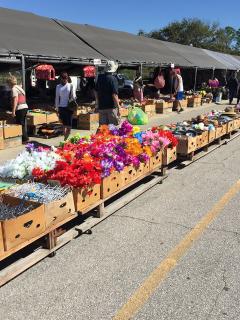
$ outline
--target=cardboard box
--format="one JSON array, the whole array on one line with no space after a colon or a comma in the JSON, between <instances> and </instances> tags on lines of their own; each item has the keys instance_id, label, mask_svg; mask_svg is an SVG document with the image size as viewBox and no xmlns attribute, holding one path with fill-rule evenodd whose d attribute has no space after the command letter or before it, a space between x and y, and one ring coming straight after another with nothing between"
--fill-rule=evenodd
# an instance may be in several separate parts
<instances>
[{"instance_id":1,"label":"cardboard box","mask_svg":"<svg viewBox=\"0 0 240 320\"><path fill-rule=\"evenodd\" d=\"M79 117L79 122L83 123L98 122L99 122L99 114L97 113L89 113L87 114L80 114Z\"/></svg>"},{"instance_id":2,"label":"cardboard box","mask_svg":"<svg viewBox=\"0 0 240 320\"><path fill-rule=\"evenodd\" d=\"M40 113L28 113L27 116L27 125L32 126L43 124L47 123L46 114Z\"/></svg>"},{"instance_id":3,"label":"cardboard box","mask_svg":"<svg viewBox=\"0 0 240 320\"><path fill-rule=\"evenodd\" d=\"M177 159L177 150L176 146L172 148L168 148L164 149L163 156L163 165L167 165L171 163Z\"/></svg>"},{"instance_id":4,"label":"cardboard box","mask_svg":"<svg viewBox=\"0 0 240 320\"><path fill-rule=\"evenodd\" d=\"M179 103L180 106L181 104L181 108L187 108L188 103L187 99L184 99L180 101L175 100L174 102L173 100L173 108L175 111L177 107Z\"/></svg>"},{"instance_id":5,"label":"cardboard box","mask_svg":"<svg viewBox=\"0 0 240 320\"><path fill-rule=\"evenodd\" d=\"M163 159L163 152L161 151L159 152L155 155L151 157L150 158L150 171L151 171L158 168L162 167Z\"/></svg>"},{"instance_id":6,"label":"cardboard box","mask_svg":"<svg viewBox=\"0 0 240 320\"><path fill-rule=\"evenodd\" d=\"M37 203L34 203L27 200L26 205L31 204L35 207L30 212L16 218L2 221L3 237L4 243L4 247L5 251L12 249L23 243L27 245L29 240L33 238L38 236L45 231L45 225L44 206ZM3 202L15 206L19 204L23 200L16 198L7 195L3 195Z\"/></svg>"},{"instance_id":7,"label":"cardboard box","mask_svg":"<svg viewBox=\"0 0 240 320\"><path fill-rule=\"evenodd\" d=\"M3 234L2 229L2 224L0 221L0 258L2 253L3 255L4 249Z\"/></svg>"},{"instance_id":8,"label":"cardboard box","mask_svg":"<svg viewBox=\"0 0 240 320\"><path fill-rule=\"evenodd\" d=\"M101 186L101 199L104 199L108 197L121 189L124 184L123 177L122 173L115 171L114 171L107 177L102 179Z\"/></svg>"},{"instance_id":9,"label":"cardboard box","mask_svg":"<svg viewBox=\"0 0 240 320\"><path fill-rule=\"evenodd\" d=\"M126 108L120 108L120 113L121 117L128 117L128 109Z\"/></svg>"},{"instance_id":10,"label":"cardboard box","mask_svg":"<svg viewBox=\"0 0 240 320\"><path fill-rule=\"evenodd\" d=\"M228 133L232 132L235 128L233 127L235 127L234 120L232 120L228 122L227 125L227 133Z\"/></svg>"},{"instance_id":11,"label":"cardboard box","mask_svg":"<svg viewBox=\"0 0 240 320\"><path fill-rule=\"evenodd\" d=\"M18 147L22 145L22 136L18 136L20 137L16 137L8 138L3 140L3 148L5 149Z\"/></svg>"},{"instance_id":12,"label":"cardboard box","mask_svg":"<svg viewBox=\"0 0 240 320\"><path fill-rule=\"evenodd\" d=\"M91 206L98 202L100 199L100 185L95 185L89 192L85 190L78 188L74 188L73 191L73 196L75 208L75 211L80 212L81 212ZM90 194L88 193L91 192Z\"/></svg>"},{"instance_id":13,"label":"cardboard box","mask_svg":"<svg viewBox=\"0 0 240 320\"><path fill-rule=\"evenodd\" d=\"M55 112L47 114L46 115L46 123L50 123L57 122L59 121L59 117L58 117L57 113L53 113Z\"/></svg>"},{"instance_id":14,"label":"cardboard box","mask_svg":"<svg viewBox=\"0 0 240 320\"><path fill-rule=\"evenodd\" d=\"M0 150L3 150L4 148L3 132L3 128L0 127Z\"/></svg>"},{"instance_id":15,"label":"cardboard box","mask_svg":"<svg viewBox=\"0 0 240 320\"><path fill-rule=\"evenodd\" d=\"M75 214L75 208L74 203L73 196L72 192L69 192L65 197L59 200L57 200L47 204L44 204L44 211L46 222L46 228L51 227L57 224L67 218Z\"/></svg>"},{"instance_id":16,"label":"cardboard box","mask_svg":"<svg viewBox=\"0 0 240 320\"><path fill-rule=\"evenodd\" d=\"M3 127L3 135L4 139L15 137L22 136L22 126L20 125L8 125Z\"/></svg>"},{"instance_id":17,"label":"cardboard box","mask_svg":"<svg viewBox=\"0 0 240 320\"><path fill-rule=\"evenodd\" d=\"M216 138L216 130L211 130L213 131L209 131L208 134L208 139L209 143L213 142Z\"/></svg>"},{"instance_id":18,"label":"cardboard box","mask_svg":"<svg viewBox=\"0 0 240 320\"><path fill-rule=\"evenodd\" d=\"M177 154L186 155L187 155L193 152L197 149L197 137L179 136L178 139L179 142L177 146Z\"/></svg>"},{"instance_id":19,"label":"cardboard box","mask_svg":"<svg viewBox=\"0 0 240 320\"><path fill-rule=\"evenodd\" d=\"M173 102L168 102L164 101L162 102L157 102L156 105L156 113L161 114L172 112L173 104Z\"/></svg>"}]
</instances>

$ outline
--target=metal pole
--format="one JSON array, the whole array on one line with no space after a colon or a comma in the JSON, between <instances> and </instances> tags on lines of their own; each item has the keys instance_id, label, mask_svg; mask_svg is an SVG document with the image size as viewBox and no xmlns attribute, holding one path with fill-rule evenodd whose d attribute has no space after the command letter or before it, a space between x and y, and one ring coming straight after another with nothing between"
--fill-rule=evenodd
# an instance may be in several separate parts
<instances>
[{"instance_id":1,"label":"metal pole","mask_svg":"<svg viewBox=\"0 0 240 320\"><path fill-rule=\"evenodd\" d=\"M214 79L215 72L215 68L213 68L212 73L212 79Z\"/></svg>"},{"instance_id":2,"label":"metal pole","mask_svg":"<svg viewBox=\"0 0 240 320\"><path fill-rule=\"evenodd\" d=\"M25 73L25 60L24 55L21 55L21 59L22 73L22 86L25 92L26 92L26 88Z\"/></svg>"},{"instance_id":3,"label":"metal pole","mask_svg":"<svg viewBox=\"0 0 240 320\"><path fill-rule=\"evenodd\" d=\"M194 93L196 91L196 87L197 77L197 73L198 69L196 66L195 70L195 74L194 83Z\"/></svg>"}]
</instances>

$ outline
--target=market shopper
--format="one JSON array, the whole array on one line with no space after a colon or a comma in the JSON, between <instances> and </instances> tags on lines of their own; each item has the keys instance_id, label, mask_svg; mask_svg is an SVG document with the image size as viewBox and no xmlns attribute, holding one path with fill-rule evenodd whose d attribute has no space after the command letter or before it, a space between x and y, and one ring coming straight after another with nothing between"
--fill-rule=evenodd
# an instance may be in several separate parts
<instances>
[{"instance_id":1,"label":"market shopper","mask_svg":"<svg viewBox=\"0 0 240 320\"><path fill-rule=\"evenodd\" d=\"M175 69L171 72L173 72L174 90L175 94L175 98L177 102L177 110L176 110L178 113L182 111L183 111L183 109L181 105L181 101L182 101L184 97L184 93L183 80L181 74L180 69Z\"/></svg>"},{"instance_id":2,"label":"market shopper","mask_svg":"<svg viewBox=\"0 0 240 320\"><path fill-rule=\"evenodd\" d=\"M17 85L17 78L13 76L12 76L7 79L7 83L11 89L12 101L12 117L15 118L17 124L21 125L22 127L22 142L25 143L30 139L28 139L27 130L27 126L26 117L28 109L28 106L26 102L26 96L25 92L21 86Z\"/></svg>"},{"instance_id":3,"label":"market shopper","mask_svg":"<svg viewBox=\"0 0 240 320\"><path fill-rule=\"evenodd\" d=\"M237 96L238 86L238 81L236 76L236 72L235 74L234 72L230 78L227 83L227 87L229 90L229 104L231 105L233 101L233 99Z\"/></svg>"},{"instance_id":4,"label":"market shopper","mask_svg":"<svg viewBox=\"0 0 240 320\"><path fill-rule=\"evenodd\" d=\"M97 79L95 90L96 90L96 105L99 112L99 125L109 124L120 125L120 116L118 92L118 83L116 77L112 74L117 71L118 65L115 61L108 61L106 65L104 74L100 74Z\"/></svg>"},{"instance_id":5,"label":"market shopper","mask_svg":"<svg viewBox=\"0 0 240 320\"><path fill-rule=\"evenodd\" d=\"M140 102L140 104L143 100L143 82L142 77L140 72L137 72L136 75L135 79L133 81L133 92L134 98Z\"/></svg>"},{"instance_id":6,"label":"market shopper","mask_svg":"<svg viewBox=\"0 0 240 320\"><path fill-rule=\"evenodd\" d=\"M70 78L68 74L65 72L63 72L60 77L60 84L56 86L55 106L58 112L59 117L63 125L64 136L64 140L67 140L71 132L72 125L73 111L73 110L69 108L69 102L75 100L76 100L76 91L74 87L70 82Z\"/></svg>"}]
</instances>

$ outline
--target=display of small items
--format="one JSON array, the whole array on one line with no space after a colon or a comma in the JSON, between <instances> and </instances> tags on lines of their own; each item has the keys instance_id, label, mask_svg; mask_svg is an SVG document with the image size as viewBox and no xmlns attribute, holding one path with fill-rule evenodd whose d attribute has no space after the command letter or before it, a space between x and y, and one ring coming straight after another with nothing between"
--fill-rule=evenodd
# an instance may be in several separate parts
<instances>
[{"instance_id":1,"label":"display of small items","mask_svg":"<svg viewBox=\"0 0 240 320\"><path fill-rule=\"evenodd\" d=\"M37 207L37 204L32 203L30 204L25 202L27 201L23 200L18 204L16 205L9 204L2 201L4 200L0 199L0 221L6 221L4 220L14 219L23 215L30 212Z\"/></svg>"},{"instance_id":2,"label":"display of small items","mask_svg":"<svg viewBox=\"0 0 240 320\"><path fill-rule=\"evenodd\" d=\"M13 188L9 189L7 193L12 196L18 198L25 200L38 202L42 204L46 204L57 200L61 200L63 198L71 191L69 187L68 186L64 187L63 187L56 185L55 186L47 185L40 183L31 182L15 186Z\"/></svg>"}]
</instances>

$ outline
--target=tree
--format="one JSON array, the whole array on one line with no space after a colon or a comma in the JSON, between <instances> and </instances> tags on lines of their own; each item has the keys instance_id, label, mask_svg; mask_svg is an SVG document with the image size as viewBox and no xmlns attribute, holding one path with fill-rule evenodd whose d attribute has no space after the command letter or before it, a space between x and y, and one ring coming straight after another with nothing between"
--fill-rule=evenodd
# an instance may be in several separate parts
<instances>
[{"instance_id":1,"label":"tree","mask_svg":"<svg viewBox=\"0 0 240 320\"><path fill-rule=\"evenodd\" d=\"M221 28L217 22L209 23L203 21L197 18L189 19L185 18L180 21L176 21L169 24L165 27L161 29L157 29L145 34L144 30L139 30L139 35L144 35L153 38L166 41L174 42L186 45L192 45L197 47L225 52L230 52L235 50L240 50L240 29L237 31L230 26L224 27L226 28Z\"/></svg>"}]
</instances>

